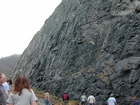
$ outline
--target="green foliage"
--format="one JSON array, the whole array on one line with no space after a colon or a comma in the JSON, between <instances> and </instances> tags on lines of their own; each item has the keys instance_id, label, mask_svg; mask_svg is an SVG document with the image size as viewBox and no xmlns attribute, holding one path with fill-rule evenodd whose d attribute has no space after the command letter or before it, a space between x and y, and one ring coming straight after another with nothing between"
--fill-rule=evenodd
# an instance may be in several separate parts
<instances>
[{"instance_id":1,"label":"green foliage","mask_svg":"<svg viewBox=\"0 0 140 105\"><path fill-rule=\"evenodd\" d=\"M17 63L20 57L20 55L15 55L17 54L9 56L8 57L4 57L0 59L0 72L5 74L8 80L10 76L10 74Z\"/></svg>"}]
</instances>

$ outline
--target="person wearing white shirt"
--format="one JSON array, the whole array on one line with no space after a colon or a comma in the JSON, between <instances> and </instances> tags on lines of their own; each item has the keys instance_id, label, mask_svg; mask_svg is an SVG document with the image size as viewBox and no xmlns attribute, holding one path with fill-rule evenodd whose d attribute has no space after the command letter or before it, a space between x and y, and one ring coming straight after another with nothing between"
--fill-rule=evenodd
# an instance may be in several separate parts
<instances>
[{"instance_id":1,"label":"person wearing white shirt","mask_svg":"<svg viewBox=\"0 0 140 105\"><path fill-rule=\"evenodd\" d=\"M117 105L116 99L114 98L114 94L111 94L108 100L107 101L107 105Z\"/></svg>"},{"instance_id":2,"label":"person wearing white shirt","mask_svg":"<svg viewBox=\"0 0 140 105\"><path fill-rule=\"evenodd\" d=\"M96 105L96 101L94 96L92 95L90 95L87 100L89 104L90 105Z\"/></svg>"}]
</instances>

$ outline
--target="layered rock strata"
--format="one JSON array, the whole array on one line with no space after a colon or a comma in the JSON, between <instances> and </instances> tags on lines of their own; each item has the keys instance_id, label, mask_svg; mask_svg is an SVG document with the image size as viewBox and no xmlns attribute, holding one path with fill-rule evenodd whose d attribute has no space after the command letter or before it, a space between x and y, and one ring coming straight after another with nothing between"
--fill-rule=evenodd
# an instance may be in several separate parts
<instances>
[{"instance_id":1,"label":"layered rock strata","mask_svg":"<svg viewBox=\"0 0 140 105\"><path fill-rule=\"evenodd\" d=\"M140 32L140 1L136 0L72 0L62 0L61 4L56 8L54 12L45 22L41 29L34 36L31 42L22 55L17 65L13 71L11 77L15 78L18 73L24 73L29 79L33 87L43 90L50 90L51 93L56 95L60 97L65 90L70 94L70 99L78 99L83 91L85 91L87 95L93 94L97 101L97 105L105 105L110 93L114 93L119 105L129 105L131 100L131 96L135 95L139 100L140 96Z\"/></svg>"}]
</instances>

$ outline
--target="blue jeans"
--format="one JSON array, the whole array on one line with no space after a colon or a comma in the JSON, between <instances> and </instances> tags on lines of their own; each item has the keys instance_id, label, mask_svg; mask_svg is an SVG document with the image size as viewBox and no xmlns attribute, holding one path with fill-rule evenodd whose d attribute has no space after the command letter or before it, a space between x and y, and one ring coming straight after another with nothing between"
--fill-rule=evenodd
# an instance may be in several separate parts
<instances>
[{"instance_id":1,"label":"blue jeans","mask_svg":"<svg viewBox=\"0 0 140 105\"><path fill-rule=\"evenodd\" d=\"M49 105L51 103L47 100L43 101L45 102L45 105Z\"/></svg>"},{"instance_id":2,"label":"blue jeans","mask_svg":"<svg viewBox=\"0 0 140 105\"><path fill-rule=\"evenodd\" d=\"M81 104L82 105L86 105L86 101L82 101Z\"/></svg>"}]
</instances>

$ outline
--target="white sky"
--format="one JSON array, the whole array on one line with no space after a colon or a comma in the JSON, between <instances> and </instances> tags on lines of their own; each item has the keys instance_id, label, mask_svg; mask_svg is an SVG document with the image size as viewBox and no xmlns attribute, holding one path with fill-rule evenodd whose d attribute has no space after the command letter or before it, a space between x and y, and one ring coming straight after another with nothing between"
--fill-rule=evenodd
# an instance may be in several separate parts
<instances>
[{"instance_id":1,"label":"white sky","mask_svg":"<svg viewBox=\"0 0 140 105\"><path fill-rule=\"evenodd\" d=\"M36 32L40 30L40 29L43 25L46 19L52 14L55 9L60 3L63 0L0 0L0 58L2 57L9 56L15 54L22 54L25 49L26 49L29 43L32 39Z\"/></svg>"}]
</instances>

